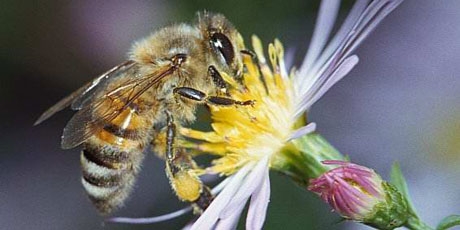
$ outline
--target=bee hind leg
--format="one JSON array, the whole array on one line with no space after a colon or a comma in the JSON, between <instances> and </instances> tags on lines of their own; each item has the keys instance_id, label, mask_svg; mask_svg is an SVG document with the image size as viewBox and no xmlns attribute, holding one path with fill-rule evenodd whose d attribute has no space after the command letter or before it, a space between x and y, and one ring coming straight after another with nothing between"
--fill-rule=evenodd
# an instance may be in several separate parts
<instances>
[{"instance_id":1,"label":"bee hind leg","mask_svg":"<svg viewBox=\"0 0 460 230\"><path fill-rule=\"evenodd\" d=\"M205 210L212 200L213 197L208 187L202 183L200 179L194 170L198 167L190 155L182 148L178 149L175 148L176 128L172 114L167 113L166 147L166 173L172 187L179 199L183 201L191 202L194 208L194 213L200 213Z\"/></svg>"}]
</instances>

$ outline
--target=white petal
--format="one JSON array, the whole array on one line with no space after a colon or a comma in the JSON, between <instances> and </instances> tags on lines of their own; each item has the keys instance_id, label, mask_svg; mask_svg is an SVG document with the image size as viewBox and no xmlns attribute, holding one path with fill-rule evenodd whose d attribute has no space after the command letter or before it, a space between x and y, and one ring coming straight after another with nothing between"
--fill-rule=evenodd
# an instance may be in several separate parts
<instances>
[{"instance_id":1,"label":"white petal","mask_svg":"<svg viewBox=\"0 0 460 230\"><path fill-rule=\"evenodd\" d=\"M248 164L248 165L239 170L236 174L233 175L228 183L225 187L216 198L212 201L210 205L205 211L198 219L191 228L193 230L204 230L211 229L217 222L222 209L224 209L228 203L235 194L243 181L244 177L246 176L248 172L253 166L253 164Z\"/></svg>"},{"instance_id":2,"label":"white petal","mask_svg":"<svg viewBox=\"0 0 460 230\"><path fill-rule=\"evenodd\" d=\"M376 27L380 22L400 4L401 4L402 0L387 0L383 1L376 1L372 2L363 14L356 26L353 30L354 31L354 35L350 40L346 46L347 52L344 54L347 55L354 51L360 44Z\"/></svg>"},{"instance_id":3,"label":"white petal","mask_svg":"<svg viewBox=\"0 0 460 230\"><path fill-rule=\"evenodd\" d=\"M215 228L215 230L231 230L236 229L237 225L239 221L240 216L245 206L244 205L239 207L230 215L223 219L220 219L217 224Z\"/></svg>"},{"instance_id":4,"label":"white petal","mask_svg":"<svg viewBox=\"0 0 460 230\"><path fill-rule=\"evenodd\" d=\"M115 217L107 219L108 222L122 223L137 224L148 224L160 222L172 219L178 217L191 211L193 207L189 206L185 208L171 213L159 216L154 217L142 218L135 218L119 217Z\"/></svg>"},{"instance_id":5,"label":"white petal","mask_svg":"<svg viewBox=\"0 0 460 230\"><path fill-rule=\"evenodd\" d=\"M250 205L248 211L246 222L246 230L257 230L262 229L265 219L270 197L270 188L269 171L267 167L264 176L264 182L259 191L252 195Z\"/></svg>"},{"instance_id":6,"label":"white petal","mask_svg":"<svg viewBox=\"0 0 460 230\"><path fill-rule=\"evenodd\" d=\"M334 0L323 0L321 3L318 15L318 17L313 34L308 50L307 54L302 64L300 69L309 69L317 59L318 55L320 54L324 47L327 41L331 31L334 25L336 18L340 5L340 1Z\"/></svg>"},{"instance_id":7,"label":"white petal","mask_svg":"<svg viewBox=\"0 0 460 230\"><path fill-rule=\"evenodd\" d=\"M326 82L319 86L311 90L305 95L301 99L301 101L296 107L295 117L302 115L306 110L322 96L336 83L349 73L354 67L358 63L359 59L355 54L342 62L332 74L328 77Z\"/></svg>"},{"instance_id":8,"label":"white petal","mask_svg":"<svg viewBox=\"0 0 460 230\"><path fill-rule=\"evenodd\" d=\"M349 57L349 56L379 23L393 10L403 1L401 0L388 0L372 1L369 5L367 0L362 0L356 2L351 12L345 21L342 27L324 51L316 62L314 62L313 67L302 65L294 80L295 92L297 97L301 100L297 112L297 116L301 114L322 96L333 84L345 76L336 74ZM330 79L335 74L335 79ZM346 72L342 68L341 72ZM347 60L349 62L355 60ZM347 69L348 72L352 69Z\"/></svg>"},{"instance_id":9,"label":"white petal","mask_svg":"<svg viewBox=\"0 0 460 230\"><path fill-rule=\"evenodd\" d=\"M290 70L293 66L294 65L296 50L298 50L294 47L288 47L286 51L284 57L285 68L286 70Z\"/></svg>"},{"instance_id":10,"label":"white petal","mask_svg":"<svg viewBox=\"0 0 460 230\"><path fill-rule=\"evenodd\" d=\"M212 189L211 193L214 195L215 195L219 193L227 186L230 181L231 181L232 177L228 177L222 181Z\"/></svg>"},{"instance_id":11,"label":"white petal","mask_svg":"<svg viewBox=\"0 0 460 230\"><path fill-rule=\"evenodd\" d=\"M341 43L345 40L348 35L366 8L370 0L358 0L355 4L337 33L336 33L331 41L327 46L321 56L315 64L309 74L313 74L317 72L320 67L324 65L324 64L339 47Z\"/></svg>"},{"instance_id":12,"label":"white petal","mask_svg":"<svg viewBox=\"0 0 460 230\"><path fill-rule=\"evenodd\" d=\"M289 141L293 140L315 131L316 127L316 123L309 123L309 124L300 128L296 130L292 133L290 138L287 140Z\"/></svg>"},{"instance_id":13,"label":"white petal","mask_svg":"<svg viewBox=\"0 0 460 230\"><path fill-rule=\"evenodd\" d=\"M246 203L249 198L254 192L256 190L260 189L264 182L264 174L268 168L268 163L269 157L265 157L259 161L256 166L248 175L245 179L238 191L235 195L231 200L227 206L221 213L220 218L226 218L231 215L242 206L244 207Z\"/></svg>"}]
</instances>

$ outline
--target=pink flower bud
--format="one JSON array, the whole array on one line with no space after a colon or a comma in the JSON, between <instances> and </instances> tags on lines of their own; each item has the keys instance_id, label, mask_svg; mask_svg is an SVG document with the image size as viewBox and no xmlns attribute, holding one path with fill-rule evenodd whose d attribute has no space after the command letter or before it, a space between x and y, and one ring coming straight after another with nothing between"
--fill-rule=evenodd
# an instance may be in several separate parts
<instances>
[{"instance_id":1,"label":"pink flower bud","mask_svg":"<svg viewBox=\"0 0 460 230\"><path fill-rule=\"evenodd\" d=\"M319 177L315 179L310 180L309 190L316 193L336 211L345 218L360 221L370 217L375 213L374 207L378 204L385 201L385 192L382 179L374 170L348 162L335 160L322 161L322 163L328 165L338 165L338 167L328 171Z\"/></svg>"}]
</instances>

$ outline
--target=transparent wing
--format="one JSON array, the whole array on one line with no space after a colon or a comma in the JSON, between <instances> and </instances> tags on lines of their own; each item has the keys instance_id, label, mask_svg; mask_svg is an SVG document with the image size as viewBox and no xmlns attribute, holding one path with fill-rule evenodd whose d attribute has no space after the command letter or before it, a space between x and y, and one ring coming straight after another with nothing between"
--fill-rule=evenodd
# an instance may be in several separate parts
<instances>
[{"instance_id":1,"label":"transparent wing","mask_svg":"<svg viewBox=\"0 0 460 230\"><path fill-rule=\"evenodd\" d=\"M37 120L33 125L38 125L49 118L56 113L69 106L74 110L79 110L86 105L91 98L95 95L109 83L119 76L123 74L127 70L134 66L135 62L133 61L125 61L104 73L66 97L62 99L43 113Z\"/></svg>"},{"instance_id":2,"label":"transparent wing","mask_svg":"<svg viewBox=\"0 0 460 230\"><path fill-rule=\"evenodd\" d=\"M81 108L72 118L67 124L64 130L61 144L62 148L67 149L75 147L82 143L109 123L122 113L125 109L130 109L135 100L150 88L164 78L170 75L175 71L174 67L167 66L159 68L156 72L146 76L126 77L122 77L117 81L109 85L106 90L94 97ZM133 70L133 73L124 73L131 75L137 75L136 70Z\"/></svg>"}]
</instances>

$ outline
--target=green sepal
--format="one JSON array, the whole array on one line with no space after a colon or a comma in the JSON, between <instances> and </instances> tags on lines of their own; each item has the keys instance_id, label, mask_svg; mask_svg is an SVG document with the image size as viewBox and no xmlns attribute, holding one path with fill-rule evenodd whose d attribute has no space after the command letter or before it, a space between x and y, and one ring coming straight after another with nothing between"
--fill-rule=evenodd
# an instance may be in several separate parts
<instances>
[{"instance_id":1,"label":"green sepal","mask_svg":"<svg viewBox=\"0 0 460 230\"><path fill-rule=\"evenodd\" d=\"M390 175L391 181L391 182L401 193L404 197L408 205L408 210L410 214L417 218L418 218L418 216L415 208L410 198L410 197L407 184L402 172L400 166L398 162L395 162L392 167Z\"/></svg>"},{"instance_id":2,"label":"green sepal","mask_svg":"<svg viewBox=\"0 0 460 230\"><path fill-rule=\"evenodd\" d=\"M372 212L367 215L368 217L364 218L362 222L367 225L371 226L378 229L388 230L403 226L407 221L409 217L408 208L407 202L403 196L395 186L387 182L382 182L382 186L385 191L385 200L375 205Z\"/></svg>"},{"instance_id":3,"label":"green sepal","mask_svg":"<svg viewBox=\"0 0 460 230\"><path fill-rule=\"evenodd\" d=\"M322 161L327 160L345 160L347 159L319 134L314 132L294 140L288 145L281 150L281 154L279 154L272 159L272 168L288 176L302 186L307 186L310 179L318 177L329 170L335 168L336 166L323 165Z\"/></svg>"},{"instance_id":4,"label":"green sepal","mask_svg":"<svg viewBox=\"0 0 460 230\"><path fill-rule=\"evenodd\" d=\"M445 217L438 225L435 230L443 230L448 229L455 226L460 226L460 215L452 215Z\"/></svg>"}]
</instances>

